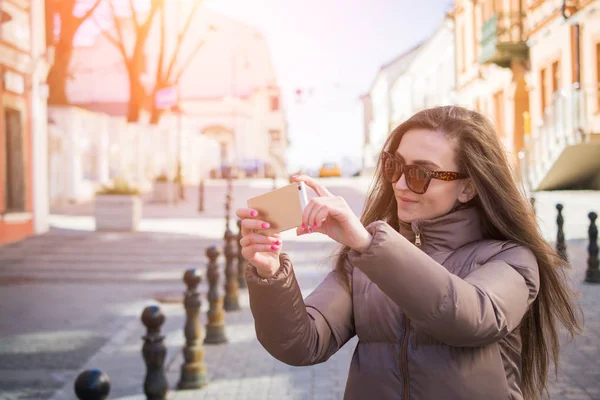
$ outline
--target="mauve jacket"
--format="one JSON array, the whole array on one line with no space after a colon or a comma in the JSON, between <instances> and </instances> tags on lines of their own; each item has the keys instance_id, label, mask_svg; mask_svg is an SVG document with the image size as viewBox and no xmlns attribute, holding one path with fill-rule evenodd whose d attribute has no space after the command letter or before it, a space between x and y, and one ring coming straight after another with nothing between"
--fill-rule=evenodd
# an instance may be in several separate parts
<instances>
[{"instance_id":1,"label":"mauve jacket","mask_svg":"<svg viewBox=\"0 0 600 400\"><path fill-rule=\"evenodd\" d=\"M294 274L291 260L287 254L280 254L281 267L272 278L261 278L250 263L245 271L258 340L271 355L289 365L300 366L324 362L356 334L359 340L353 355L343 399L462 400L519 400L523 398L521 387L521 343L518 326L538 292L539 280L537 261L530 250L512 242L483 239L477 209L465 208L432 220L416 221L409 225L402 225L399 232L381 220L370 224L366 229L374 236L370 247L361 254L352 250L346 262L351 278L350 291L343 285L337 271L330 272L319 286L304 300Z\"/></svg>"}]
</instances>

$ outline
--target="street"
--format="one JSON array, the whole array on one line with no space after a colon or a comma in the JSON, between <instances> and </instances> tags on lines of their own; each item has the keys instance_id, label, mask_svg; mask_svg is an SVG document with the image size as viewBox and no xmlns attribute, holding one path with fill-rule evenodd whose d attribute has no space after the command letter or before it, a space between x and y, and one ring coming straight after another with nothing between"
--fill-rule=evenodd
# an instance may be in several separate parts
<instances>
[{"instance_id":1,"label":"street","mask_svg":"<svg viewBox=\"0 0 600 400\"><path fill-rule=\"evenodd\" d=\"M179 376L182 357L184 309L172 299L179 299L185 288L181 277L187 268L200 268L202 272L202 324L206 323L206 248L212 245L223 246L225 184L217 181L207 183L205 213L197 213L197 188L188 188L185 201L171 206L146 202L140 233L97 233L93 231L93 206L88 204L76 205L53 210L51 220L54 228L47 234L33 237L0 248L0 399L73 399L73 381L82 369L98 368L110 375L112 386L110 399L143 399L143 383L145 367L141 354L143 327L140 321L141 312L146 305L159 304L167 318L163 330L168 349L166 367L171 390L175 389ZM199 391L172 391L171 399L245 399L249 398L290 399L341 399L356 338L344 346L332 359L320 365L300 368L286 366L270 356L256 340L246 289L241 289L239 295L242 310L225 314L228 344L205 346L205 359L210 385ZM581 284L586 268L586 241L583 236L567 242L572 269L568 271L577 291L586 319L584 334L563 348L558 380L554 379L551 371L551 393L555 399L600 399L600 371L597 361L600 357L600 285ZM309 294L332 266L330 258L337 245L320 234L296 237L294 232L285 232L283 250L291 254L304 296ZM324 181L333 193L345 197L356 213L360 213L368 182L362 178ZM240 181L234 183L233 209L244 205L246 199L271 188L271 181ZM578 199L578 209L564 209L573 216L584 201L592 208L596 198L591 201ZM556 199L547 195L544 200L549 204ZM232 229L237 232L232 210Z\"/></svg>"}]
</instances>

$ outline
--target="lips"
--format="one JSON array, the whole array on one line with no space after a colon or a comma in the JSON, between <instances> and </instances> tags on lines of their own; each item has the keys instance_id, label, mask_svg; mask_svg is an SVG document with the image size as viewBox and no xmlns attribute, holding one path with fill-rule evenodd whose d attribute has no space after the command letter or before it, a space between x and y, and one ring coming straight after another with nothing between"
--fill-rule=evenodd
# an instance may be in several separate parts
<instances>
[{"instance_id":1,"label":"lips","mask_svg":"<svg viewBox=\"0 0 600 400\"><path fill-rule=\"evenodd\" d=\"M414 200L401 196L397 196L399 200L403 201L401 202L410 203L415 203L418 201Z\"/></svg>"}]
</instances>

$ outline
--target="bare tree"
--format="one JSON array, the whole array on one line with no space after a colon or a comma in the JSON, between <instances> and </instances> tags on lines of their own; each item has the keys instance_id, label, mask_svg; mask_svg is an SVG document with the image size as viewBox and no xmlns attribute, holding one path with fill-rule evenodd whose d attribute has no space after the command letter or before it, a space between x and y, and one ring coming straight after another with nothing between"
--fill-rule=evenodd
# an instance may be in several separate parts
<instances>
[{"instance_id":1,"label":"bare tree","mask_svg":"<svg viewBox=\"0 0 600 400\"><path fill-rule=\"evenodd\" d=\"M107 30L102 30L103 35L119 50L127 70L130 84L130 92L128 110L128 122L135 122L139 120L141 108L148 103L151 109L150 123L154 124L158 123L162 114L162 110L157 108L154 100L157 92L161 89L174 85L181 77L205 42L200 39L189 54L179 63L183 41L190 28L192 21L201 3L200 1L195 1L183 27L178 33L174 50L167 65L165 65L166 53L165 47L166 33L165 0L151 0L151 5L144 21L140 23L138 16L134 7L134 0L129 0L131 22L135 30L134 44L131 53L127 50L125 35L121 22L116 14L112 0L107 0L110 6L116 37ZM155 81L149 99L139 78L144 71L145 45L156 14L160 14L160 40ZM209 29L214 30L214 26Z\"/></svg>"},{"instance_id":2,"label":"bare tree","mask_svg":"<svg viewBox=\"0 0 600 400\"><path fill-rule=\"evenodd\" d=\"M161 11L160 43L155 82L154 88L152 92L151 112L150 123L157 125L163 112L164 111L156 107L155 97L158 91L173 85L178 85L183 74L195 57L200 49L204 44L205 40L199 40L191 51L183 61L177 72L175 72L177 63L181 52L181 47L194 17L201 2L197 1L193 5L192 9L181 31L178 33L174 51L171 56L168 66L165 71L164 63L165 59L165 38L166 28L164 7ZM208 29L213 31L216 29L211 25Z\"/></svg>"},{"instance_id":3,"label":"bare tree","mask_svg":"<svg viewBox=\"0 0 600 400\"><path fill-rule=\"evenodd\" d=\"M113 2L115 0L107 0L110 9L112 20L116 33L116 37L105 29L101 29L102 34L118 49L122 57L127 71L129 82L129 99L127 117L127 122L135 122L139 121L141 110L146 100L146 94L141 81L141 76L144 72L145 46L155 15L164 8L164 0L151 0L150 4L150 8L144 20L140 23L134 4L134 0L129 0L130 16L135 32L134 42L132 51L128 51L125 40L125 33L120 19L117 15Z\"/></svg>"},{"instance_id":4,"label":"bare tree","mask_svg":"<svg viewBox=\"0 0 600 400\"><path fill-rule=\"evenodd\" d=\"M46 45L55 47L55 60L49 72L47 80L49 87L49 94L48 103L52 105L64 105L69 104L69 100L66 94L66 84L70 74L70 66L73 50L73 40L78 30L85 20L89 18L94 12L102 0L95 0L92 5L82 16L78 17L74 15L74 10L78 0L46 0L45 14L46 28ZM55 28L55 20L57 17L60 22L60 32L57 39L54 34Z\"/></svg>"}]
</instances>

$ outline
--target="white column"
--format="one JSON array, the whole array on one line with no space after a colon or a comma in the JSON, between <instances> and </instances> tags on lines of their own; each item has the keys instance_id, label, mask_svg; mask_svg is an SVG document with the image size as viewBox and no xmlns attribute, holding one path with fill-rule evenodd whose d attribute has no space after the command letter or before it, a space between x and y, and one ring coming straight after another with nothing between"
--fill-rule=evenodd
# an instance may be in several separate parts
<instances>
[{"instance_id":1,"label":"white column","mask_svg":"<svg viewBox=\"0 0 600 400\"><path fill-rule=\"evenodd\" d=\"M66 140L67 171L68 177L68 194L67 199L69 200L78 201L80 194L80 184L83 178L83 175L80 144L80 115L78 115L72 107L66 110L67 117L65 118Z\"/></svg>"},{"instance_id":2,"label":"white column","mask_svg":"<svg viewBox=\"0 0 600 400\"><path fill-rule=\"evenodd\" d=\"M34 224L34 231L38 234L46 232L48 228L49 205L48 170L48 149L47 118L46 97L44 92L36 78L32 86L32 131L33 171L33 202Z\"/></svg>"},{"instance_id":3,"label":"white column","mask_svg":"<svg viewBox=\"0 0 600 400\"><path fill-rule=\"evenodd\" d=\"M48 143L47 120L47 92L41 82L45 81L47 70L45 60L39 58L45 52L44 0L35 0L31 2L32 24L31 41L32 47L32 54L35 61L31 92L31 133L33 158L32 162L33 168L33 212L34 232L38 234L46 232L48 228L49 205L48 170Z\"/></svg>"},{"instance_id":4,"label":"white column","mask_svg":"<svg viewBox=\"0 0 600 400\"><path fill-rule=\"evenodd\" d=\"M109 123L109 119L110 117L102 115L101 118L101 122L99 127L98 138L97 137L98 144L97 151L98 149L97 159L98 181L103 185L108 184L109 178L109 139L108 135Z\"/></svg>"}]
</instances>

